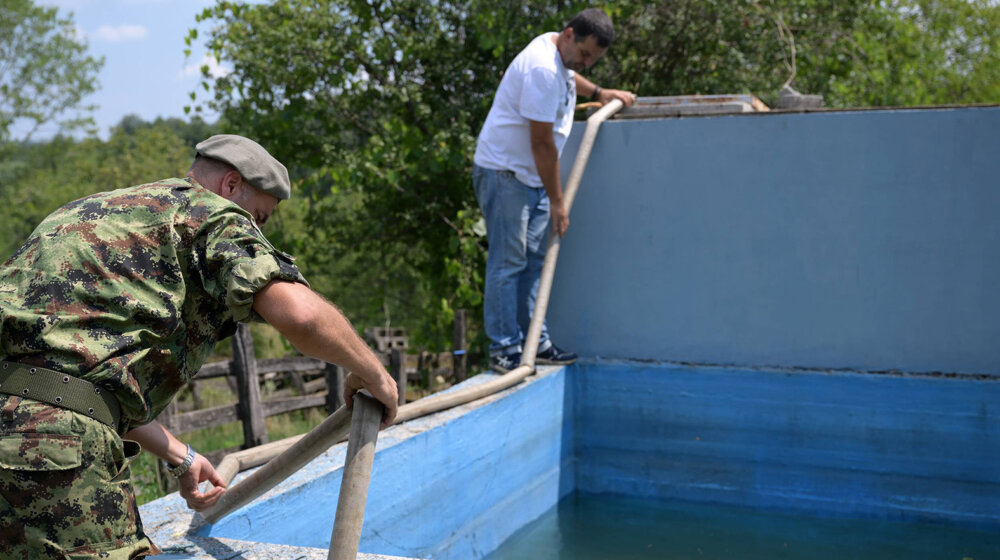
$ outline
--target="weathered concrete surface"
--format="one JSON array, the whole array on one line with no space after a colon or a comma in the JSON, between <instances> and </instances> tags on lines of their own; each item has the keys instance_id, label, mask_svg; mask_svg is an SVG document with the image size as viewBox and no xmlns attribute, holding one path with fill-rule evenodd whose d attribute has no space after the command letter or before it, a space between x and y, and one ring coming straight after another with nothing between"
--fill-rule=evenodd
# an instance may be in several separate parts
<instances>
[{"instance_id":1,"label":"weathered concrete surface","mask_svg":"<svg viewBox=\"0 0 1000 560\"><path fill-rule=\"evenodd\" d=\"M1000 187L1000 107L959 108L747 115L604 122L572 209L572 225L562 243L547 323L557 343L589 357L735 365L1000 374L1000 258ZM562 169L568 171L584 128L577 122L562 156Z\"/></svg>"},{"instance_id":2,"label":"weathered concrete surface","mask_svg":"<svg viewBox=\"0 0 1000 560\"><path fill-rule=\"evenodd\" d=\"M176 493L143 505L140 509L146 532L161 549L179 559L256 559L326 558L347 444L343 441L264 495L211 526L207 526L201 516L191 511ZM455 515L440 523L435 516L441 514L417 487L421 484L444 484L457 492L461 487L448 472L441 470L436 477L415 478L410 470L397 467L380 468L381 456L401 443L423 447L424 452L400 451L394 461L426 469L426 460L432 455L445 463L462 464L450 458L456 447L425 441L421 436L462 418L477 410L563 370L563 368L539 367L539 373L519 385L481 400L389 428L379 433L376 459L360 550L375 546L386 551L385 543L374 545L371 540L391 535L387 528L394 528L410 538L408 548L418 550L428 547L441 547L435 558L469 558L469 546L495 546L523 524L524 520L511 515L503 532L491 527L489 516L467 528L465 537L455 526ZM536 507L540 513L555 503L571 486L561 492L549 493ZM498 376L486 372L448 390L486 382ZM402 558L407 556L378 555L362 553L359 558L366 560ZM510 486L499 489L501 493L513 492L520 479L511 479ZM562 407L551 411L550 419L562 422ZM438 530L454 533L451 542L442 542ZM490 533L490 538L479 537L479 544L475 544L477 527ZM253 470L238 474L234 483L247 476ZM558 475L559 464L547 467ZM564 392L560 384L558 398L561 404ZM526 469L522 469L529 478L535 476ZM425 488L424 492L437 492L432 488ZM471 512L474 504L464 504ZM290 546L290 541L305 546ZM546 439L538 443L548 446ZM468 436L474 441L480 436ZM404 512L402 522L397 518Z\"/></svg>"},{"instance_id":3,"label":"weathered concrete surface","mask_svg":"<svg viewBox=\"0 0 1000 560\"><path fill-rule=\"evenodd\" d=\"M1000 380L987 378L876 374L839 371L760 369L604 361L575 365L573 371L577 421L575 443L577 491L714 503L791 512L951 524L1000 530Z\"/></svg>"}]
</instances>

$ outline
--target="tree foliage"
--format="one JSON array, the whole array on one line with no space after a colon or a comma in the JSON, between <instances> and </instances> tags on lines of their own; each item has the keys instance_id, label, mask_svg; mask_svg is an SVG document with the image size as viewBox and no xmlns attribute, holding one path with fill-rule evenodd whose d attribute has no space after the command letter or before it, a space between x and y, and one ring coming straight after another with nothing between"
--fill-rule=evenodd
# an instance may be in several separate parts
<instances>
[{"instance_id":1,"label":"tree foliage","mask_svg":"<svg viewBox=\"0 0 1000 560\"><path fill-rule=\"evenodd\" d=\"M4 208L4 219L0 221L0 263L11 255L45 216L66 203L86 195L185 174L194 156L193 148L167 126L143 126L129 132L118 126L108 141L92 138L81 140L60 136L47 143L15 145L9 159L18 162L17 167L10 167L0 179L3 185L0 195L0 207Z\"/></svg>"},{"instance_id":2,"label":"tree foliage","mask_svg":"<svg viewBox=\"0 0 1000 560\"><path fill-rule=\"evenodd\" d=\"M609 1L608 9L616 23L617 39L604 64L595 69L599 83L620 83L645 95L676 95L702 93L752 93L773 106L780 88L787 82L800 91L825 95L828 107L851 107L1000 102L1000 33L1000 7L988 0L893 0L888 2L865 0L675 0L662 2Z\"/></svg>"},{"instance_id":3,"label":"tree foliage","mask_svg":"<svg viewBox=\"0 0 1000 560\"><path fill-rule=\"evenodd\" d=\"M103 59L95 59L88 55L86 41L77 37L72 19L57 17L57 9L35 6L31 0L4 0L0 5L0 143L9 140L12 126L17 122L23 121L31 128L19 139L28 140L41 125L59 120L60 127L66 130L93 122L77 114L66 116L77 109L85 111L91 108L81 106L82 99L97 88L96 74L103 64Z\"/></svg>"},{"instance_id":4,"label":"tree foliage","mask_svg":"<svg viewBox=\"0 0 1000 560\"><path fill-rule=\"evenodd\" d=\"M737 2L722 0L675 0L667 2L613 2L608 6L616 23L618 38L607 63L598 69L598 80L603 83L619 82L646 95L753 93L766 102L774 102L782 85L792 82L798 89L812 93L825 93L828 78L843 71L841 54L851 50L851 36L865 20L882 15L882 7L868 0L748 0Z\"/></svg>"},{"instance_id":5,"label":"tree foliage","mask_svg":"<svg viewBox=\"0 0 1000 560\"><path fill-rule=\"evenodd\" d=\"M220 123L207 123L199 116L195 115L187 121L174 117L166 118L158 117L153 121L146 121L137 115L132 114L124 116L115 128L115 132L127 135L134 135L145 129L161 129L172 133L193 150L196 144L215 134L220 133L222 129Z\"/></svg>"},{"instance_id":6,"label":"tree foliage","mask_svg":"<svg viewBox=\"0 0 1000 560\"><path fill-rule=\"evenodd\" d=\"M372 322L393 306L411 326L433 316L426 339L443 341L450 308L480 305L484 242L469 178L474 142L504 68L535 34L557 29L585 3L383 0L280 0L268 6L224 1L204 11L199 20L215 22L207 46L235 71L215 81L206 74L202 86L211 93L208 103L242 132L260 139L293 168L300 198L291 211L304 228L287 233L287 241L332 292L346 293L360 315ZM751 93L773 104L782 85L825 96L829 107L1000 102L998 26L1000 10L991 0L684 0L653 1L609 0L605 7L616 23L617 41L590 74L596 83L632 89L643 95Z\"/></svg>"},{"instance_id":7,"label":"tree foliage","mask_svg":"<svg viewBox=\"0 0 1000 560\"><path fill-rule=\"evenodd\" d=\"M549 2L446 2L278 1L266 6L222 1L200 17L217 23L208 47L235 69L230 75L211 81L214 93L210 103L235 129L258 139L300 176L295 193L307 203L299 209L311 233L299 236L283 227L274 234L299 255L310 278L333 278L328 290L339 301L350 300L354 317L368 324L395 321L411 325L423 323L417 338L439 347L450 337L451 308L480 306L483 259L482 230L474 228L478 216L467 173L475 139L504 67L534 34L560 26L563 15Z\"/></svg>"},{"instance_id":8,"label":"tree foliage","mask_svg":"<svg viewBox=\"0 0 1000 560\"><path fill-rule=\"evenodd\" d=\"M884 8L889 16L869 20L852 38L857 48L850 71L831 84L830 95L839 105L902 106L983 103L1000 103L1000 13L1000 4L991 0L894 0L885 4Z\"/></svg>"}]
</instances>

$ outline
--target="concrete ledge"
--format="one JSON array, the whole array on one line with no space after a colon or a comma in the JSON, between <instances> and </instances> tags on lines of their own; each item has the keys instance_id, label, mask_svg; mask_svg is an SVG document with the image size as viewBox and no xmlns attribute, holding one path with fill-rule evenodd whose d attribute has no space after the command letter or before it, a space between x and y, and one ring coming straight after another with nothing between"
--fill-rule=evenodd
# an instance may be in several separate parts
<instances>
[{"instance_id":1,"label":"concrete ledge","mask_svg":"<svg viewBox=\"0 0 1000 560\"><path fill-rule=\"evenodd\" d=\"M327 557L330 538L347 442L336 445L288 479L253 502L210 526L175 493L141 506L140 511L145 531L169 559L233 559L258 560L296 558L310 559ZM400 505L385 497L395 495L408 472L382 466L387 451L407 442L419 444L420 437L563 370L556 367L540 367L537 375L530 377L522 384L475 402L401 424L380 432L365 524L360 549L371 549L373 534L385 533L385 518ZM486 528L500 542L524 523L510 516L510 530L499 532L489 524L489 516L479 521L471 520L469 531ZM468 551L471 545L467 537L456 534L447 542L433 542L447 550ZM498 376L484 372L449 390L481 384ZM358 556L362 560L396 559L408 557L365 553ZM558 501L559 495L549 494L548 500L538 505L540 513ZM555 472L556 476L549 475L549 485L558 478L559 464L546 469ZM295 542L259 542L255 539L275 541L276 533L279 538ZM239 474L233 481L238 482L250 474L252 470ZM410 453L405 452L402 459L409 462ZM419 492L409 499L421 501ZM442 448L438 453L444 458L447 450ZM563 419L560 408L557 417ZM385 542L378 548L385 549ZM309 511L300 511L303 506Z\"/></svg>"}]
</instances>

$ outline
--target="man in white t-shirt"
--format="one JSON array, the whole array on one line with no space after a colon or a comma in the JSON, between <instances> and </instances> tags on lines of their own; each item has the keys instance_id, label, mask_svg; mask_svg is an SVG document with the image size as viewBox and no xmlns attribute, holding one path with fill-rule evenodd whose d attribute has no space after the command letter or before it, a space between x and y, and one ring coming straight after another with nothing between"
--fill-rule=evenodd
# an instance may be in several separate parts
<instances>
[{"instance_id":1,"label":"man in white t-shirt","mask_svg":"<svg viewBox=\"0 0 1000 560\"><path fill-rule=\"evenodd\" d=\"M573 17L562 32L547 33L537 37L514 59L505 72L477 142L473 179L477 199L485 217L489 244L484 300L485 330L490 339L491 368L504 373L519 365L524 340L534 305L550 229L561 237L569 227L569 217L563 201L559 164L559 156L572 127L574 109L577 94L604 103L618 98L630 106L636 98L632 92L600 88L577 73L593 64L604 55L614 38L613 22L601 9L589 8ZM544 322L536 358L539 364L567 364L576 360L576 354L559 349L550 341Z\"/></svg>"}]
</instances>

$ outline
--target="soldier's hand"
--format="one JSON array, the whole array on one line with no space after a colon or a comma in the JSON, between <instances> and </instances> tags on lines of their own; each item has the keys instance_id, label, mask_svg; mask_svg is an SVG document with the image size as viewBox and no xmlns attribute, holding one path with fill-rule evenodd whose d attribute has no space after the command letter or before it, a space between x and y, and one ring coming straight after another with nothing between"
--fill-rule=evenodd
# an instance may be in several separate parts
<instances>
[{"instance_id":1,"label":"soldier's hand","mask_svg":"<svg viewBox=\"0 0 1000 560\"><path fill-rule=\"evenodd\" d=\"M179 490L180 495L186 500L188 507L197 511L203 511L214 505L226 488L226 484L210 462L200 454L196 453L190 469L178 478ZM199 484L207 480L215 487L206 492L200 492Z\"/></svg>"},{"instance_id":2,"label":"soldier's hand","mask_svg":"<svg viewBox=\"0 0 1000 560\"><path fill-rule=\"evenodd\" d=\"M393 423L398 410L398 389L394 380L386 373L380 375L377 383L366 384L361 378L354 373L350 373L345 380L345 386L344 397L347 408L353 408L353 395L360 390L365 389L375 398L383 404L385 408L380 426L380 430L386 428Z\"/></svg>"}]
</instances>

